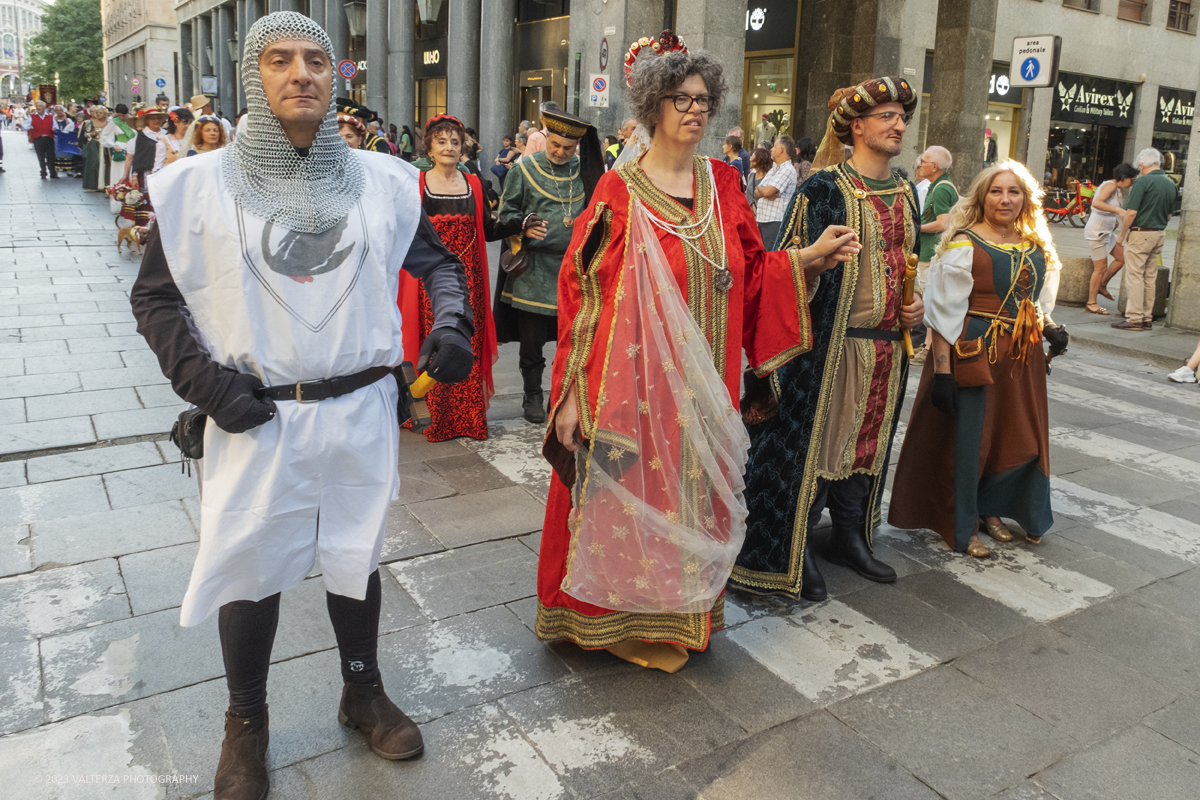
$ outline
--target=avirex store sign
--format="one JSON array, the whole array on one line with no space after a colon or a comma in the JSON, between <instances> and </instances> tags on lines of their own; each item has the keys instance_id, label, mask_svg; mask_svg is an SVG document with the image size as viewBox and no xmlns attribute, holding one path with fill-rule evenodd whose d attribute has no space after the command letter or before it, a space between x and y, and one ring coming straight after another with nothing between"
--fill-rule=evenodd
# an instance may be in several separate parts
<instances>
[{"instance_id":1,"label":"avirex store sign","mask_svg":"<svg viewBox=\"0 0 1200 800\"><path fill-rule=\"evenodd\" d=\"M1064 72L1060 72L1055 90L1052 117L1056 120L1089 124L1099 124L1117 127L1131 127L1136 84Z\"/></svg>"}]
</instances>

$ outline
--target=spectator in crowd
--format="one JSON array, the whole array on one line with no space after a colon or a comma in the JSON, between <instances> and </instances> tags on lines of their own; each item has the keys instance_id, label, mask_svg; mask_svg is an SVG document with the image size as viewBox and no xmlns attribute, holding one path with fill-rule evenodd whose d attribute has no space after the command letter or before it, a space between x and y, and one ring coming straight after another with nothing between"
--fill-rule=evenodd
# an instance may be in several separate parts
<instances>
[{"instance_id":1,"label":"spectator in crowd","mask_svg":"<svg viewBox=\"0 0 1200 800\"><path fill-rule=\"evenodd\" d=\"M1108 283L1124 266L1125 258L1124 247L1117 242L1117 229L1123 209L1123 191L1129 188L1139 173L1132 165L1123 163L1116 166L1113 171L1113 179L1102 183L1097 189L1093 198L1092 209L1084 229L1084 237L1089 245L1094 268L1089 284L1089 293L1085 310L1093 314L1108 315L1109 311L1096 303L1097 294L1113 299L1106 287ZM1112 257L1111 265L1108 260L1110 253Z\"/></svg>"},{"instance_id":2,"label":"spectator in crowd","mask_svg":"<svg viewBox=\"0 0 1200 800\"><path fill-rule=\"evenodd\" d=\"M555 101L548 101L541 104L540 109L542 113L540 120L541 129L532 131L529 135L528 143L522 155L524 156L545 150L546 146L546 137L545 128L546 124L545 117L545 112L561 112L561 105Z\"/></svg>"},{"instance_id":3,"label":"spectator in crowd","mask_svg":"<svg viewBox=\"0 0 1200 800\"><path fill-rule=\"evenodd\" d=\"M209 116L217 116L225 129L227 141L232 141L235 135L234 130L232 125L220 115L215 113L211 102L211 98L204 94L200 94L192 97L190 101L191 111L194 116L208 115ZM246 113L244 108L239 117L240 123L240 117Z\"/></svg>"},{"instance_id":4,"label":"spectator in crowd","mask_svg":"<svg viewBox=\"0 0 1200 800\"><path fill-rule=\"evenodd\" d=\"M611 169L614 165L615 161L620 149L620 142L618 137L612 134L605 136L603 143L605 170Z\"/></svg>"},{"instance_id":5,"label":"spectator in crowd","mask_svg":"<svg viewBox=\"0 0 1200 800\"><path fill-rule=\"evenodd\" d=\"M505 135L502 140L502 147L499 152L490 171L497 177L501 190L503 189L504 180L512 164L519 157L520 153L514 146L514 137L510 135Z\"/></svg>"},{"instance_id":6,"label":"spectator in crowd","mask_svg":"<svg viewBox=\"0 0 1200 800\"><path fill-rule=\"evenodd\" d=\"M773 166L770 151L764 147L756 147L753 154L749 158L750 168L747 175L746 184L746 195L752 210L756 211L757 201L755 194L756 190L763 179Z\"/></svg>"},{"instance_id":7,"label":"spectator in crowd","mask_svg":"<svg viewBox=\"0 0 1200 800\"><path fill-rule=\"evenodd\" d=\"M397 144L399 157L406 161L411 163L414 159L413 135L411 129L408 125L403 125L400 130L400 136Z\"/></svg>"},{"instance_id":8,"label":"spectator in crowd","mask_svg":"<svg viewBox=\"0 0 1200 800\"><path fill-rule=\"evenodd\" d=\"M755 189L756 207L756 216L765 249L770 250L774 248L775 241L786 210L796 189L796 171L792 165L792 156L796 153L794 142L790 137L782 136L777 138L770 151L773 166Z\"/></svg>"},{"instance_id":9,"label":"spectator in crowd","mask_svg":"<svg viewBox=\"0 0 1200 800\"><path fill-rule=\"evenodd\" d=\"M514 149L516 149L518 153L517 159L524 153L528 140L528 133L522 132L518 132L515 137L514 144Z\"/></svg>"},{"instance_id":10,"label":"spectator in crowd","mask_svg":"<svg viewBox=\"0 0 1200 800\"><path fill-rule=\"evenodd\" d=\"M797 141L797 154L794 161L797 172L797 187L801 186L808 178L811 173L812 163L816 155L816 147L812 140L808 137L803 137Z\"/></svg>"},{"instance_id":11,"label":"spectator in crowd","mask_svg":"<svg viewBox=\"0 0 1200 800\"><path fill-rule=\"evenodd\" d=\"M617 157L619 157L624 148L626 143L633 135L638 123L635 118L630 118L625 120L617 135L618 140Z\"/></svg>"},{"instance_id":12,"label":"spectator in crowd","mask_svg":"<svg viewBox=\"0 0 1200 800\"><path fill-rule=\"evenodd\" d=\"M1152 329L1152 315L1156 292L1157 262L1165 241L1165 229L1172 213L1177 194L1176 184L1161 170L1162 155L1156 148L1146 148L1139 153L1135 163L1141 174L1133 186L1127 208L1121 214L1123 230L1116 242L1125 242L1127 306L1125 320L1112 323L1113 328L1130 331L1148 331Z\"/></svg>"},{"instance_id":13,"label":"spectator in crowd","mask_svg":"<svg viewBox=\"0 0 1200 800\"><path fill-rule=\"evenodd\" d=\"M746 172L745 164L742 162L740 154L743 150L742 145L742 141L737 137L733 135L727 136L722 145L722 151L724 155L724 161L737 169L744 179Z\"/></svg>"},{"instance_id":14,"label":"spectator in crowd","mask_svg":"<svg viewBox=\"0 0 1200 800\"><path fill-rule=\"evenodd\" d=\"M1191 357L1187 360L1183 366L1168 375L1168 380L1177 383L1184 383L1197 384L1197 369L1200 369L1200 343L1198 343L1194 352Z\"/></svg>"}]
</instances>

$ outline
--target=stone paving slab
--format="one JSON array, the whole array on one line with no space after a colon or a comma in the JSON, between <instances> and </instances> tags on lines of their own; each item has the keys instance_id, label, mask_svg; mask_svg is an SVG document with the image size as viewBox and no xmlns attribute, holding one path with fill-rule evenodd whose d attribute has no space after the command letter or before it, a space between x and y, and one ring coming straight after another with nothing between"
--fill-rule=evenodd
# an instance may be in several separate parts
<instances>
[{"instance_id":1,"label":"stone paving slab","mask_svg":"<svg viewBox=\"0 0 1200 800\"><path fill-rule=\"evenodd\" d=\"M1037 776L1037 782L1057 798L1064 800L1086 800L1121 797L1143 797L1184 798L1194 796L1200 781L1200 762L1194 753L1146 727L1136 726L1084 751L1069 756Z\"/></svg>"},{"instance_id":2,"label":"stone paving slab","mask_svg":"<svg viewBox=\"0 0 1200 800\"><path fill-rule=\"evenodd\" d=\"M1072 738L982 684L951 667L944 666L870 693L843 701L830 709L835 716L879 747L924 782L947 797L966 798L985 798L1052 764L1072 750L1075 743Z\"/></svg>"},{"instance_id":3,"label":"stone paving slab","mask_svg":"<svg viewBox=\"0 0 1200 800\"><path fill-rule=\"evenodd\" d=\"M125 555L195 541L198 534L179 499L143 505L118 508L114 510L31 524L35 566L40 567L73 564Z\"/></svg>"},{"instance_id":4,"label":"stone paving slab","mask_svg":"<svg viewBox=\"0 0 1200 800\"><path fill-rule=\"evenodd\" d=\"M26 462L17 462L26 464L29 483L41 483L163 464L162 453L151 442L139 442L133 444L78 451L30 459Z\"/></svg>"},{"instance_id":5,"label":"stone paving slab","mask_svg":"<svg viewBox=\"0 0 1200 800\"><path fill-rule=\"evenodd\" d=\"M87 417L75 417L67 419L0 425L0 454L25 453L46 449L90 444L96 441L97 435L91 420Z\"/></svg>"},{"instance_id":6,"label":"stone paving slab","mask_svg":"<svg viewBox=\"0 0 1200 800\"><path fill-rule=\"evenodd\" d=\"M409 510L438 540L448 547L456 547L528 533L540 529L545 508L520 486L508 487L416 503L409 506Z\"/></svg>"},{"instance_id":7,"label":"stone paving slab","mask_svg":"<svg viewBox=\"0 0 1200 800\"><path fill-rule=\"evenodd\" d=\"M33 569L31 541L28 525L0 527L0 577L8 576L29 571Z\"/></svg>"},{"instance_id":8,"label":"stone paving slab","mask_svg":"<svg viewBox=\"0 0 1200 800\"><path fill-rule=\"evenodd\" d=\"M537 557L518 541L506 540L480 544L425 556L391 565L389 569L399 582L431 619L442 619L531 596L536 585ZM446 591L447 587L455 587L454 591Z\"/></svg>"},{"instance_id":9,"label":"stone paving slab","mask_svg":"<svg viewBox=\"0 0 1200 800\"><path fill-rule=\"evenodd\" d=\"M123 577L132 611L135 616L181 606L199 547L198 541L183 544L127 554L119 558L120 570Z\"/></svg>"},{"instance_id":10,"label":"stone paving slab","mask_svg":"<svg viewBox=\"0 0 1200 800\"><path fill-rule=\"evenodd\" d=\"M166 610L41 639L47 720L54 721L165 692L224 675L215 616L194 628L181 628L177 611Z\"/></svg>"},{"instance_id":11,"label":"stone paving slab","mask_svg":"<svg viewBox=\"0 0 1200 800\"><path fill-rule=\"evenodd\" d=\"M9 612L0 617L0 644L48 636L130 616L130 610L116 559L105 560L0 579L0 602Z\"/></svg>"},{"instance_id":12,"label":"stone paving slab","mask_svg":"<svg viewBox=\"0 0 1200 800\"><path fill-rule=\"evenodd\" d=\"M25 523L59 519L107 510L110 508L101 477L89 476L42 484L29 485L0 490L0 518L11 523Z\"/></svg>"}]
</instances>

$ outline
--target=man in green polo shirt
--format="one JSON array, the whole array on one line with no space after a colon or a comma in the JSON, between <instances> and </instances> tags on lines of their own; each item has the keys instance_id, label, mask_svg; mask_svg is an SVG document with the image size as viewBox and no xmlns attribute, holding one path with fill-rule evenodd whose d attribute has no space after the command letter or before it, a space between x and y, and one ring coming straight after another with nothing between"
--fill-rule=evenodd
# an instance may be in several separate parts
<instances>
[{"instance_id":1,"label":"man in green polo shirt","mask_svg":"<svg viewBox=\"0 0 1200 800\"><path fill-rule=\"evenodd\" d=\"M958 200L959 195L948 174L952 164L952 155L946 148L934 145L929 147L918 159L915 170L917 179L928 181L929 185L922 208L920 234L920 244L917 283L917 291L923 293L928 270L937 245L949 222L949 212ZM925 326L921 326L912 330L912 341L918 347L924 342ZM913 360L917 363L923 361L923 349Z\"/></svg>"},{"instance_id":2,"label":"man in green polo shirt","mask_svg":"<svg viewBox=\"0 0 1200 800\"><path fill-rule=\"evenodd\" d=\"M1172 214L1177 194L1176 184L1161 170L1162 155L1157 149L1147 148L1139 153L1135 163L1141 175L1134 183L1126 209L1122 214L1123 231L1117 243L1125 242L1126 315L1124 320L1112 323L1113 328L1131 331L1147 331L1152 329L1152 312L1155 302L1158 258L1165 241L1165 228Z\"/></svg>"}]
</instances>

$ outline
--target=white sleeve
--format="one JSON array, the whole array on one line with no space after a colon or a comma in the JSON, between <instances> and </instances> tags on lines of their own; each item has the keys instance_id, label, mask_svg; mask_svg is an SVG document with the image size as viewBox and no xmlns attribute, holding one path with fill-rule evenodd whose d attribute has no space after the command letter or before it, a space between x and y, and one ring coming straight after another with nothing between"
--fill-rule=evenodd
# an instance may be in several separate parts
<instances>
[{"instance_id":1,"label":"white sleeve","mask_svg":"<svg viewBox=\"0 0 1200 800\"><path fill-rule=\"evenodd\" d=\"M152 172L157 172L162 169L165 164L167 149L166 141L160 140L156 145L156 152Z\"/></svg>"},{"instance_id":2,"label":"white sleeve","mask_svg":"<svg viewBox=\"0 0 1200 800\"><path fill-rule=\"evenodd\" d=\"M969 297L973 287L972 267L974 246L969 242L952 242L947 247L943 255L934 257L929 267L926 290L923 296L926 325L936 331L952 345L956 343L961 334L969 305Z\"/></svg>"},{"instance_id":3,"label":"white sleeve","mask_svg":"<svg viewBox=\"0 0 1200 800\"><path fill-rule=\"evenodd\" d=\"M116 143L116 133L118 129L116 123L110 120L100 133L99 140L101 147L108 148L113 148Z\"/></svg>"},{"instance_id":4,"label":"white sleeve","mask_svg":"<svg viewBox=\"0 0 1200 800\"><path fill-rule=\"evenodd\" d=\"M1061 277L1061 264L1056 258L1052 265L1047 259L1045 277L1041 291L1038 298L1038 304L1043 315L1050 315L1054 310Z\"/></svg>"}]
</instances>

